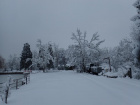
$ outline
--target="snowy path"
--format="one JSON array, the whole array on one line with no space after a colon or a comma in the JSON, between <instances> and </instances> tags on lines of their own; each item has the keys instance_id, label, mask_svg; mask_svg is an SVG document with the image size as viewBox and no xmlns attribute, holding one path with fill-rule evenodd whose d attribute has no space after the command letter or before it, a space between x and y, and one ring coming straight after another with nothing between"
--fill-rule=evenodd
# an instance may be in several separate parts
<instances>
[{"instance_id":1,"label":"snowy path","mask_svg":"<svg viewBox=\"0 0 140 105\"><path fill-rule=\"evenodd\" d=\"M126 79L117 78L119 79L110 79L105 77L92 75L90 74L82 73L82 74L71 71L60 71L58 72L43 73L33 74L31 76L31 83L20 88L20 89L12 91L11 97L8 98L8 104L11 105L140 105L140 81L136 80ZM0 100L0 105L5 105L3 104L5 103L1 104L2 103Z\"/></svg>"}]
</instances>

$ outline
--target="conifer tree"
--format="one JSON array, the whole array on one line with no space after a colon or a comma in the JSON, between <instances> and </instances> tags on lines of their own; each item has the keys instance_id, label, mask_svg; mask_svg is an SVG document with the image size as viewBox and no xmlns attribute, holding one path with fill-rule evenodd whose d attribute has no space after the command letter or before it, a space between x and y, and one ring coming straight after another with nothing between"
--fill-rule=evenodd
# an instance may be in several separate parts
<instances>
[{"instance_id":1,"label":"conifer tree","mask_svg":"<svg viewBox=\"0 0 140 105\"><path fill-rule=\"evenodd\" d=\"M32 57L32 53L30 49L30 45L27 43L25 43L23 49L21 56L20 67L20 69L28 69L32 64L32 60L31 62Z\"/></svg>"}]
</instances>

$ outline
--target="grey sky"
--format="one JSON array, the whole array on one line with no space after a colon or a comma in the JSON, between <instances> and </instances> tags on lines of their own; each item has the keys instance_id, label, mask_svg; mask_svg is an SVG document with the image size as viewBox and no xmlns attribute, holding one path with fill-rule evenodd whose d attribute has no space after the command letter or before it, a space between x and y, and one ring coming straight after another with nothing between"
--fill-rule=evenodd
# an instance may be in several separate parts
<instances>
[{"instance_id":1,"label":"grey sky","mask_svg":"<svg viewBox=\"0 0 140 105\"><path fill-rule=\"evenodd\" d=\"M71 33L76 31L77 28L81 29L81 31L87 31L88 39L92 36L93 33L98 32L100 36L100 39L104 39L107 40L103 43L102 47L112 47L117 46L120 40L126 37L129 37L131 30L132 23L129 19L136 14L136 9L132 5L136 0L0 0L0 53L4 58L8 58L10 54L20 54L23 48L23 44L27 42L31 45L31 49L34 50L36 46L37 39L41 39L45 43L50 41L54 42L59 45L59 47L63 48L67 48L68 45L73 44L73 41L69 38L71 38Z\"/></svg>"}]
</instances>

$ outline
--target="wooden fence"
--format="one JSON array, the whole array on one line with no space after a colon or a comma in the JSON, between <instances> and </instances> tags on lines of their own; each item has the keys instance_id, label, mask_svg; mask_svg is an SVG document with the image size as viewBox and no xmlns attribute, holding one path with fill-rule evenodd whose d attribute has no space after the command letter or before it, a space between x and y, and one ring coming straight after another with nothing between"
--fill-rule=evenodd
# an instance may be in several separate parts
<instances>
[{"instance_id":1,"label":"wooden fence","mask_svg":"<svg viewBox=\"0 0 140 105\"><path fill-rule=\"evenodd\" d=\"M10 89L17 89L15 90L19 89L19 87L26 84L27 85L30 81L30 74L29 73L25 73L24 75L23 73L24 77L22 78L14 79L12 83L10 85ZM0 83L0 97L3 93L3 89L1 88L3 88L3 84L5 83Z\"/></svg>"},{"instance_id":2,"label":"wooden fence","mask_svg":"<svg viewBox=\"0 0 140 105\"><path fill-rule=\"evenodd\" d=\"M30 81L30 74L26 74L25 73L24 78L22 78L14 79L12 84L10 84L10 88L13 89L18 89L18 87L23 86L21 85L28 84ZM1 93L2 86L4 83L0 83L0 91Z\"/></svg>"}]
</instances>

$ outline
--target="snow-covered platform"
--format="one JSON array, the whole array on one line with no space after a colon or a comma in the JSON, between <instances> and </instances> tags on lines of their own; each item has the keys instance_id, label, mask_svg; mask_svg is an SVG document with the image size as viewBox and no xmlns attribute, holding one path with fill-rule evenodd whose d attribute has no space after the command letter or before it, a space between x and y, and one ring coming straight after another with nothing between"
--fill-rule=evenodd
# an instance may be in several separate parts
<instances>
[{"instance_id":1,"label":"snow-covered platform","mask_svg":"<svg viewBox=\"0 0 140 105\"><path fill-rule=\"evenodd\" d=\"M118 78L114 79L101 76L99 76L83 73L77 73L74 71L57 71L53 72L41 73L31 74L31 81L29 85L20 87L20 89L16 90L12 90L11 96L8 99L8 104L11 105L140 105L140 81L138 80L131 79L127 78ZM5 105L4 103L0 101L0 105Z\"/></svg>"}]
</instances>

